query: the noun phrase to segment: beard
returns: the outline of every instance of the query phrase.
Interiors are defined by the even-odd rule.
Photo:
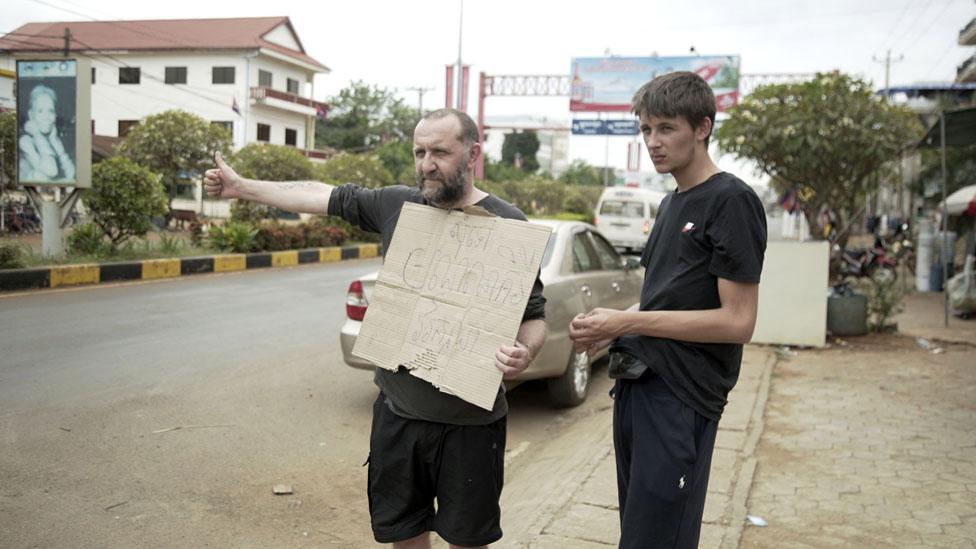
[[[457,204],[463,196],[468,182],[468,175],[466,169],[468,156],[466,153],[454,174],[447,176],[439,172],[427,175],[418,172],[415,174],[418,187],[424,197],[432,203],[440,207],[447,207]],[[425,184],[425,180],[441,181],[440,187],[432,188]]]

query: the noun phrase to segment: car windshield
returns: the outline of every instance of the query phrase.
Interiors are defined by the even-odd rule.
[[[644,208],[643,203],[636,201],[612,200],[607,200],[602,203],[600,210],[600,215],[605,216],[636,217],[644,217]]]

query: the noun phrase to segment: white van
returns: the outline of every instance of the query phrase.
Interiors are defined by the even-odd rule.
[[[663,192],[633,187],[608,187],[603,192],[597,204],[594,217],[594,223],[613,246],[624,252],[641,252],[647,240],[655,220],[659,206],[667,194]]]

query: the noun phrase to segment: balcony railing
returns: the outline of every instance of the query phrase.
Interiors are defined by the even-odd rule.
[[[329,106],[325,103],[317,101],[294,94],[267,87],[259,86],[250,88],[250,98],[256,100],[262,100],[267,98],[271,98],[298,104],[318,110],[320,108],[327,111]]]
[[[976,55],[964,60],[957,70],[957,81],[962,82],[967,82],[976,81]]]
[[[959,32],[958,41],[958,45],[971,45],[976,44],[976,16]]]

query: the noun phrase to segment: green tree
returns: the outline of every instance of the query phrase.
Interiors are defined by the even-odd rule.
[[[15,155],[16,141],[16,113],[12,111],[0,113],[0,146],[3,150],[3,170],[0,175],[6,188],[14,189],[14,183],[16,171],[15,166],[16,159]]]
[[[160,175],[162,181],[169,193],[170,205],[176,194],[178,183],[187,182],[202,176],[203,172],[212,165],[212,155],[216,150],[226,155],[231,147],[231,135],[225,128],[213,124],[193,114],[179,110],[171,110],[156,115],[148,116],[125,137],[117,149],[120,154]]]
[[[117,156],[95,164],[92,169],[92,188],[82,191],[81,197],[90,213],[92,221],[108,238],[113,251],[117,250],[118,246],[133,236],[144,236],[152,227],[151,218],[163,216],[167,210],[165,190],[158,175],[149,170],[122,156]]]
[[[810,227],[817,227],[816,218],[822,207],[831,208],[837,218],[839,243],[845,246],[850,227],[859,220],[866,194],[875,190],[897,156],[921,136],[921,128],[917,119],[908,109],[881,101],[867,82],[839,73],[825,73],[807,82],[761,86],[730,111],[730,116],[715,133],[718,143],[723,150],[755,161],[761,170],[771,176],[773,187],[782,192],[790,188],[795,189]]]
[[[505,134],[502,149],[502,162],[510,165],[514,165],[519,167],[526,172],[533,173],[539,169],[539,164],[536,157],[540,144],[537,134],[533,130],[524,131]]]
[[[361,154],[340,154],[323,163],[315,166],[315,178],[326,183],[337,185],[347,183],[356,183],[368,187],[378,187],[387,186],[395,183],[393,177],[380,160],[375,155]]]
[[[600,173],[592,166],[583,160],[577,159],[559,176],[558,180],[569,185],[594,186],[602,186],[603,182]]]
[[[337,95],[328,101],[330,108],[326,121],[316,120],[316,147],[327,146],[350,152],[365,152],[390,141],[411,141],[414,127],[419,119],[416,109],[409,107],[390,90],[360,81],[353,81]]]
[[[412,140],[398,140],[396,141],[390,141],[376,148],[374,152],[396,183],[411,186],[415,184],[415,165],[413,157],[413,145]]]
[[[311,178],[313,173],[312,164],[299,150],[292,147],[258,143],[251,143],[233,154],[229,162],[241,177],[272,181],[292,181],[307,180]]]
[[[230,165],[243,177],[271,181],[287,181],[308,180],[313,178],[313,165],[299,150],[292,147],[258,143],[251,143],[238,151],[230,158]],[[292,215],[257,203],[244,200],[234,200],[231,205],[231,221],[255,224],[268,217],[275,218]]]

